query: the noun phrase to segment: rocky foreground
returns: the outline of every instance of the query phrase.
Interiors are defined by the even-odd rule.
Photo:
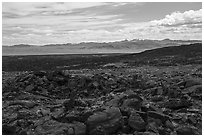
[[[86,71],[79,73],[74,73],[70,71],[45,71],[27,72],[19,75],[3,83],[2,98],[2,122],[3,134],[14,134],[43,135],[58,135],[63,134],[74,135],[97,134],[109,135],[114,134],[157,135],[197,135],[202,134],[202,85],[201,81],[202,77],[201,66],[176,66],[174,67],[144,67],[131,69],[126,67],[124,70],[95,71],[92,73]]]

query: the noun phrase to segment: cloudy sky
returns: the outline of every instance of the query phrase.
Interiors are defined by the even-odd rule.
[[[75,43],[92,41],[97,42],[102,42],[115,41],[127,39],[129,40],[134,39],[163,39],[167,38],[174,39],[195,39],[202,40],[202,3],[165,3],[157,3],[159,2],[151,3],[109,3],[81,3],[65,3],[61,2],[57,3],[40,3],[42,2],[34,3],[6,3],[4,2],[2,6],[2,25],[3,37],[2,35],[3,45],[24,44],[34,44],[39,45],[53,43]]]

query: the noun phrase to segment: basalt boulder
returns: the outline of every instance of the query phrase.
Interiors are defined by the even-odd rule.
[[[120,108],[112,107],[110,108],[105,109],[107,110],[97,112],[90,116],[87,121],[88,128],[89,134],[113,134],[121,127],[122,115],[119,109]]]

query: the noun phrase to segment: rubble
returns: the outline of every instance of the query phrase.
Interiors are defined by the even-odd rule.
[[[128,122],[129,126],[135,130],[136,131],[144,131],[145,129],[146,123],[145,122],[139,114],[133,111],[132,113],[131,111],[131,114],[128,120]]]
[[[179,77],[172,74],[162,77],[161,75],[150,72],[146,73],[117,74],[112,72],[93,73],[88,75],[79,75],[70,73],[67,71],[37,71],[35,72],[27,72],[5,82],[4,82],[2,94],[2,131],[4,135],[9,135],[13,134],[18,135],[22,134],[33,135],[71,135],[100,134],[104,135],[119,134],[150,135],[171,135],[202,134],[202,113],[201,109],[202,95],[202,86],[199,80],[185,80],[184,73]]]

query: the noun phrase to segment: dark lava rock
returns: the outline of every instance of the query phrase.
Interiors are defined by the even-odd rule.
[[[119,108],[113,107],[109,108],[107,108],[107,109],[101,112],[97,112],[92,115],[88,118],[87,122],[89,133],[90,134],[114,134],[121,126],[122,115],[121,114]]]
[[[200,84],[196,84],[198,85],[195,85],[188,87],[184,89],[183,93],[191,93],[196,91],[200,91],[202,89],[202,85]]]
[[[144,101],[142,102],[141,111],[145,112],[149,111],[153,111],[162,112],[162,109],[158,108],[158,106],[157,106],[151,102],[147,101]],[[163,102],[162,101],[162,103],[163,103]]]
[[[117,134],[136,134],[140,135],[169,134],[202,134],[202,86],[200,82],[194,79],[186,80],[178,74],[165,73],[161,75],[154,74],[136,73],[136,75],[120,75],[108,73],[90,74],[77,75],[62,71],[51,71],[47,72],[41,71],[36,71],[17,76],[12,80],[3,86],[2,93],[2,130],[3,134],[30,135],[56,135],[61,134],[69,135],[92,134],[100,134],[104,135]]]
[[[36,128],[30,131],[29,130],[29,134],[38,135],[81,135],[86,134],[86,125],[82,123],[78,122],[68,123],[62,123],[52,120],[47,120],[42,123],[36,126]]]
[[[136,131],[135,130],[134,135],[159,135],[153,132],[148,131],[144,132],[140,132]]]
[[[168,119],[165,123],[165,126],[170,129],[173,130],[175,127],[171,121],[169,120]]]
[[[184,89],[182,93],[185,94],[190,94],[188,95],[195,94],[199,94],[197,95],[202,94],[202,85],[195,85],[193,86],[192,86],[188,88]]]
[[[196,85],[201,85],[201,81],[194,79],[189,79],[187,80],[181,81],[178,83],[176,84],[179,86],[184,86],[186,88]]]
[[[65,107],[65,111],[67,111],[73,109],[73,108],[78,106],[85,107],[87,106],[86,102],[82,101],[84,100],[78,99],[74,99],[74,97],[70,98],[72,99],[68,99],[63,102],[63,106]]]
[[[196,80],[192,79],[185,81],[185,88],[186,88],[196,85],[201,85],[202,83]]]
[[[108,100],[105,104],[106,106],[119,107],[122,101],[122,99],[127,95],[123,94],[118,94],[120,95],[114,95],[114,98],[109,101]]]
[[[145,122],[139,114],[133,111],[130,116],[128,120],[128,123],[130,127],[137,131],[141,131],[145,130],[146,123]]]
[[[123,88],[114,89],[113,92],[116,93],[120,93],[126,91],[126,88],[123,87]]]
[[[170,119],[170,117],[162,113],[154,111],[148,111],[147,113],[148,117],[154,118],[155,119],[159,119],[163,122],[164,122],[169,119]]]
[[[171,130],[170,129],[162,128],[164,127],[159,127],[158,129],[159,135],[167,135],[171,134]]]
[[[3,125],[2,126],[2,134],[5,135],[16,135],[17,134],[16,131],[16,127],[15,126]]]
[[[177,110],[175,109],[187,108],[191,106],[193,104],[188,100],[174,99],[170,99],[172,100],[168,100],[165,104],[165,107],[172,109],[174,109]]]
[[[161,87],[152,87],[154,88],[150,88],[145,91],[150,93],[148,94],[151,94],[151,96],[159,95],[163,95],[163,88]]]
[[[174,87],[171,87],[171,88],[167,90],[167,96],[170,98],[177,98],[179,96],[180,92],[180,90]]]
[[[153,132],[157,134],[159,134],[159,130],[158,132],[159,126],[161,126],[161,121],[157,119],[150,119],[152,118],[148,119],[148,124],[147,122],[146,130],[149,131]]]
[[[9,105],[19,105],[24,106],[28,108],[32,108],[37,105],[35,102],[27,100],[19,100],[11,102],[10,101]]]
[[[159,95],[155,96],[154,96],[150,99],[154,102],[162,101],[163,100],[163,96]]]
[[[25,91],[31,92],[34,88],[34,85],[32,84],[30,85],[28,85],[25,89]]]
[[[176,131],[178,135],[197,135],[198,133],[195,128],[188,126],[182,126],[178,128],[177,127]]]
[[[44,71],[36,71],[32,73],[36,76],[42,77],[46,75],[47,73]]]
[[[134,110],[140,110],[142,103],[142,99],[138,97],[140,96],[134,95],[129,95],[127,99],[124,100],[122,104],[121,109],[123,111],[129,112],[129,113]]]

